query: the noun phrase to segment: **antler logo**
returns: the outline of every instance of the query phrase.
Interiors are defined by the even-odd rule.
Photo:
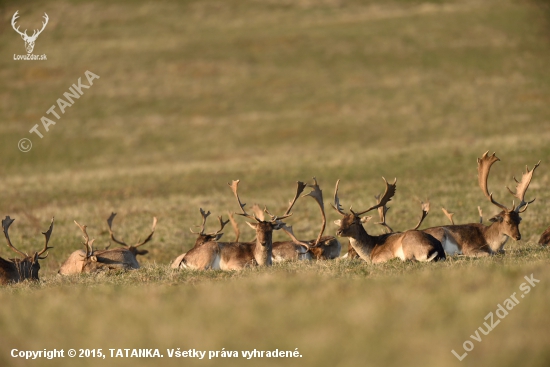
[[[19,18],[17,10],[16,13],[13,15],[11,23],[14,30],[19,34],[20,34],[25,43],[25,47],[28,54],[32,54],[35,44],[37,38],[45,28],[47,24],[49,19],[47,14],[44,15],[45,22],[43,22],[42,30],[34,30],[33,34],[30,36],[27,35],[27,29],[23,32],[19,31],[19,25],[16,29],[16,19]]]

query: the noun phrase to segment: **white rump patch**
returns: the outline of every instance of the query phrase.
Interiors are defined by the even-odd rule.
[[[462,250],[458,247],[457,243],[451,240],[447,237],[446,237],[442,244],[443,247],[445,252],[449,255],[462,254]]]
[[[214,259],[211,265],[211,269],[218,270],[222,269],[221,268],[220,264],[221,260],[221,256],[218,254],[216,255],[215,255]]]
[[[395,256],[399,258],[404,261],[406,260],[403,250],[402,246],[399,246],[398,250],[396,251]]]

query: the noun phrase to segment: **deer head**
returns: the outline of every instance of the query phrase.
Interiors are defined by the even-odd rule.
[[[191,228],[190,230],[193,234],[197,234],[198,236],[196,241],[195,246],[208,242],[213,241],[217,241],[224,235],[221,232],[225,226],[229,223],[229,220],[224,222],[221,216],[218,216],[218,220],[220,224],[220,228],[218,231],[210,233],[204,233],[207,217],[211,214],[210,211],[206,212],[200,207],[200,213],[203,220],[201,225],[199,226],[200,230],[199,232],[194,232]]]
[[[42,29],[38,30],[34,30],[32,35],[30,36],[27,35],[27,29],[23,32],[19,31],[19,25],[16,29],[16,20],[19,18],[18,11],[16,11],[11,20],[11,24],[14,30],[21,36],[25,43],[25,47],[28,54],[32,53],[34,48],[36,39],[42,32],[45,28],[47,24],[49,19],[47,14],[45,13],[43,17],[45,20],[43,23]]]
[[[48,245],[53,228],[54,217],[52,220],[49,229],[45,232],[41,233],[45,236],[45,244],[43,249],[31,255],[25,253],[17,249],[11,242],[8,231],[10,226],[15,221],[8,216],[2,221],[3,231],[6,239],[8,247],[24,258],[18,259],[11,259],[8,261],[12,263],[11,269],[3,269],[8,271],[5,273],[11,273],[10,279],[7,279],[7,281],[18,282],[25,279],[39,280],[38,271],[39,273],[40,267],[39,260],[44,259],[49,255],[41,256],[47,251],[53,247],[48,247]]]
[[[142,246],[151,240],[155,231],[156,226],[157,222],[157,218],[153,216],[153,221],[152,230],[146,239],[142,242],[138,241],[135,245],[129,245],[122,241],[115,238],[114,233],[112,229],[112,223],[116,215],[117,214],[113,212],[107,220],[111,240],[125,247],[135,255],[144,255],[149,252],[146,250],[139,250],[138,247]]]
[[[128,267],[123,263],[117,262],[106,259],[98,258],[94,249],[93,248],[93,243],[95,239],[90,239],[87,233],[87,225],[80,225],[75,219],[74,223],[79,227],[83,234],[84,243],[82,243],[85,247],[85,254],[81,255],[83,257],[83,261],[81,263],[81,269],[76,271],[76,273],[93,273],[102,271],[106,271],[112,269],[125,269]]]
[[[519,214],[523,213],[527,208],[535,199],[525,202],[525,194],[528,188],[535,170],[540,165],[540,160],[530,172],[527,166],[526,171],[523,175],[521,181],[518,181],[514,178],[517,184],[515,194],[507,187],[508,191],[521,201],[516,207],[513,201],[511,209],[497,202],[493,198],[493,194],[488,192],[487,181],[491,166],[500,159],[493,153],[490,157],[487,150],[478,161],[478,179],[479,185],[484,194],[492,204],[503,210],[500,213],[488,220],[494,223],[500,223],[502,233],[516,240],[521,240],[521,235],[519,229],[521,218]]]
[[[254,256],[259,265],[271,265],[272,259],[272,236],[273,230],[278,230],[285,226],[282,220],[292,215],[291,210],[294,204],[306,186],[303,182],[297,182],[297,191],[293,200],[290,201],[289,206],[286,211],[282,216],[277,216],[270,213],[266,207],[263,211],[256,209],[252,215],[247,213],[244,208],[246,204],[241,202],[238,193],[238,188],[239,180],[235,180],[230,184],[228,184],[231,188],[236,198],[242,213],[235,213],[250,219],[254,222],[245,222],[256,231],[256,246],[254,252]],[[271,219],[265,220],[263,214],[268,214]]]
[[[283,225],[282,220],[292,215],[291,210],[298,197],[305,187],[304,183],[298,181],[298,186],[297,193],[294,198],[290,203],[288,208],[284,215],[278,216],[272,215],[265,207],[263,212],[257,210],[251,215],[244,210],[246,203],[242,203],[238,195],[238,185],[241,180],[235,180],[230,184],[228,184],[231,188],[238,202],[241,212],[242,213],[234,213],[255,221],[253,222],[246,222],[250,227],[256,230],[258,236],[257,241],[263,245],[264,245],[270,240],[272,231],[280,229]],[[271,218],[271,220],[265,220],[263,213],[268,214]],[[269,238],[265,237],[269,235]]]
[[[360,229],[363,229],[362,224],[368,222],[371,218],[370,216],[362,217],[360,216],[372,210],[385,206],[395,194],[396,188],[396,178],[393,184],[389,184],[384,177],[382,177],[386,186],[385,191],[381,198],[379,199],[377,204],[363,211],[357,212],[352,211],[354,210],[350,206],[350,213],[345,213],[341,207],[339,198],[338,197],[338,192],[339,180],[337,181],[334,196],[334,203],[332,206],[343,218],[334,222],[339,228],[336,234],[342,237],[355,237]]]

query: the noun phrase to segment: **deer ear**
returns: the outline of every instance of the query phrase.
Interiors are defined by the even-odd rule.
[[[273,230],[280,230],[285,224],[281,222],[277,221],[276,223],[273,223]]]
[[[503,218],[501,216],[497,215],[498,216],[495,216],[489,219],[489,221],[494,223],[497,222],[502,222],[503,220]]]
[[[91,256],[90,259],[92,262],[97,262],[97,257],[95,256]]]
[[[138,255],[145,255],[150,251],[146,250],[137,250],[136,253]]]
[[[248,225],[255,230],[256,228],[255,224],[249,223],[251,222],[246,221],[247,225]]]
[[[223,235],[223,233],[219,233],[221,234],[217,234],[213,240],[216,241],[218,241]]]
[[[362,224],[363,222],[363,224],[368,222],[368,221],[372,219],[372,216],[364,216],[366,217],[362,217],[360,220]]]
[[[335,225],[340,226],[341,224],[341,220],[335,220],[334,223]]]

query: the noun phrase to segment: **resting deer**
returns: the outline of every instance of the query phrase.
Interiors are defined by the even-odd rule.
[[[202,257],[200,247],[205,243],[218,241],[223,235],[221,232],[227,223],[229,223],[229,220],[224,222],[220,215],[218,218],[220,224],[220,228],[218,231],[210,233],[204,233],[206,221],[209,215],[211,214],[210,211],[206,212],[200,207],[200,212],[202,219],[202,224],[197,227],[201,227],[199,232],[194,232],[191,228],[190,231],[194,234],[198,235],[194,245],[192,249],[187,252],[180,255],[171,263],[171,268],[179,268],[181,263],[184,258],[193,263],[198,263]]]
[[[380,221],[375,224],[381,225],[384,229],[386,234],[395,233],[393,229],[386,223],[386,215],[390,208],[385,205],[378,207],[378,211],[380,219]],[[418,223],[412,230],[417,230],[429,212],[430,206],[429,202],[425,203],[421,202],[422,213],[420,219]],[[348,243],[348,252],[342,258],[354,259],[361,258],[351,244],[352,243]],[[367,223],[371,219],[370,215],[364,218],[363,224]],[[377,204],[380,204],[381,200],[381,195],[376,195],[375,198],[377,200]]]
[[[428,261],[445,259],[445,254],[440,242],[433,237],[421,231],[415,230],[410,230],[400,233],[389,233],[376,236],[372,236],[367,233],[363,226],[371,217],[365,217],[361,218],[362,215],[374,209],[384,206],[394,196],[396,188],[396,182],[390,184],[384,179],[386,186],[385,193],[377,204],[361,212],[355,212],[350,208],[350,213],[346,213],[342,210],[338,196],[338,192],[339,180],[337,181],[334,196],[334,203],[333,207],[343,218],[334,222],[338,226],[337,235],[343,237],[349,237],[350,244],[355,250],[360,258],[368,262],[377,263],[382,263],[395,258],[406,260]]]
[[[153,217],[152,231],[144,241],[140,242],[140,240],[134,245],[129,245],[121,240],[119,240],[114,237],[114,233],[112,229],[112,223],[116,215],[113,211],[110,216],[107,220],[110,235],[110,239],[119,244],[123,246],[133,253],[136,258],[138,254],[139,255],[144,255],[149,252],[146,250],[138,250],[138,246],[139,247],[145,244],[151,240],[154,234],[157,222],[157,218]]]
[[[44,259],[49,255],[41,256],[47,251],[53,247],[48,247],[48,245],[53,228],[54,217],[52,220],[48,230],[42,233],[45,237],[45,244],[43,249],[38,252],[36,252],[31,256],[19,250],[12,244],[8,233],[8,229],[15,219],[11,219],[8,215],[2,222],[3,231],[6,238],[8,247],[24,258],[18,259],[9,259],[7,260],[0,257],[0,284],[5,285],[9,283],[15,283],[23,281],[27,279],[34,280],[40,280],[38,275],[40,268],[39,260]]]
[[[321,230],[316,238],[308,241],[298,241],[292,232],[291,227],[286,227],[282,229],[292,238],[292,241],[282,241],[273,243],[273,260],[277,262],[290,260],[333,259],[337,258],[340,254],[341,250],[341,243],[333,236],[322,236],[326,227],[326,217],[324,207],[322,192],[315,177],[313,177],[314,183],[308,186],[313,190],[301,197],[307,196],[312,197],[319,206],[322,218]],[[299,181],[298,186],[299,195],[307,185]],[[291,203],[290,209],[294,203]]]
[[[78,250],[72,253],[66,261],[62,265],[58,273],[64,275],[84,273],[88,273],[113,269],[137,269],[141,267],[135,256],[147,253],[145,250],[138,250],[137,248],[143,245],[151,240],[154,233],[157,222],[157,218],[153,217],[153,224],[151,233],[144,241],[132,246],[130,246],[123,242],[116,239],[112,230],[112,221],[117,213],[112,213],[107,222],[108,222],[111,239],[117,243],[121,244],[126,247],[100,250],[93,250],[93,246],[94,239],[90,240],[86,230],[87,226],[81,225],[75,221],[75,223],[83,233],[85,250]]]
[[[482,191],[492,204],[503,210],[488,221],[493,222],[488,227],[480,223],[476,223],[435,227],[423,230],[440,240],[447,254],[462,254],[468,256],[486,256],[498,253],[504,253],[504,245],[510,237],[516,240],[521,240],[521,235],[519,229],[521,218],[519,214],[523,213],[534,200],[526,202],[524,198],[534,172],[541,162],[537,163],[531,171],[527,168],[519,182],[514,178],[517,184],[515,193],[508,189],[511,194],[520,200],[518,206],[513,205],[509,208],[495,201],[492,194],[488,193],[487,181],[491,166],[500,159],[493,153],[490,157],[486,151],[478,161],[478,182]],[[482,219],[482,213],[480,209],[480,222]]]
[[[263,211],[270,216],[271,220],[263,220],[256,215],[247,213],[244,208],[246,204],[241,203],[238,193],[238,185],[240,181],[236,180],[229,184],[236,198],[242,213],[235,213],[254,221],[253,223],[247,221],[246,223],[256,231],[256,239],[252,242],[218,242],[212,241],[205,243],[200,247],[200,251],[194,259],[188,259],[184,257],[179,267],[204,270],[209,269],[234,270],[240,270],[246,267],[255,266],[272,266],[272,234],[273,230],[280,230],[284,225],[283,220],[291,215],[290,210],[280,217],[270,214],[267,208]]]

